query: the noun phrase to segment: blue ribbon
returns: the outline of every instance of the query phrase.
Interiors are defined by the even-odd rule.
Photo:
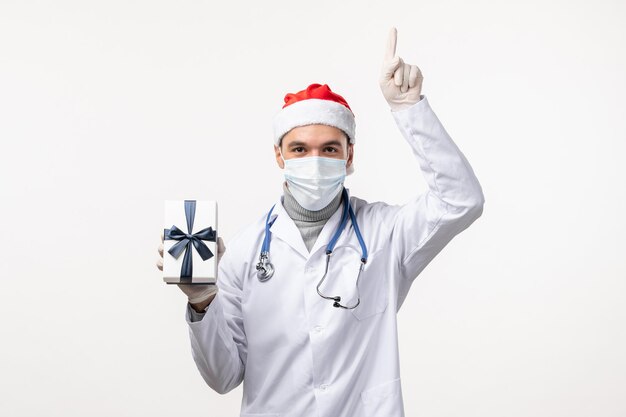
[[[185,208],[185,214],[188,233],[184,232],[174,225],[169,229],[164,229],[164,240],[177,240],[178,242],[171,247],[168,251],[174,258],[178,259],[181,253],[185,252],[181,268],[180,279],[180,283],[191,283],[193,271],[192,252],[194,246],[204,262],[214,256],[214,255],[203,241],[209,241],[216,242],[216,231],[209,227],[192,234],[194,220],[195,218],[196,200],[184,200]]]

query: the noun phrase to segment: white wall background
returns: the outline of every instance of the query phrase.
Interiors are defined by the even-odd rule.
[[[282,105],[282,97],[313,82],[327,83],[349,101],[357,116],[356,172],[346,183],[353,193],[367,199],[401,203],[425,190],[425,184],[376,84],[388,30],[394,24],[399,30],[398,55],[423,69],[424,94],[475,170],[487,198],[483,216],[449,244],[418,278],[399,314],[403,389],[407,416],[524,417],[626,416],[626,318],[625,295],[626,129],[626,3],[619,1],[318,1],[211,2],[207,1],[1,1],[0,6],[0,229],[0,339],[0,416],[238,416],[242,386],[222,397],[204,384],[192,361],[184,316],[185,298],[177,288],[164,285],[155,266],[164,199],[202,198],[219,200],[221,234],[226,239],[269,208],[281,191],[281,173],[272,160],[271,118]]]

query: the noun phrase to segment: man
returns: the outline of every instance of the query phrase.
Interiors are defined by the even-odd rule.
[[[397,34],[395,28],[390,33],[380,84],[400,131],[410,145],[428,185],[428,190],[403,206],[367,202],[349,195],[343,184],[346,173],[351,171],[354,154],[354,116],[346,100],[325,85],[313,84],[303,91],[285,96],[285,104],[274,120],[276,162],[285,172],[284,194],[272,209],[232,239],[219,264],[217,286],[181,286],[189,298],[187,314],[193,357],[205,382],[218,393],[227,393],[244,381],[241,416],[403,417],[396,315],[416,277],[455,235],[464,230],[483,213],[484,195],[470,165],[444,129],[421,92],[422,76],[417,66],[408,65],[395,55]],[[262,247],[267,256],[259,258]]]

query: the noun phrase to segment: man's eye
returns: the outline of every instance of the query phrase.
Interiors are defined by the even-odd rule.
[[[300,152],[304,152],[304,148],[302,147],[295,147],[297,148],[293,148],[292,151],[295,152],[299,153]]]
[[[337,149],[333,147],[326,147],[325,150],[325,152],[332,153],[337,152]]]

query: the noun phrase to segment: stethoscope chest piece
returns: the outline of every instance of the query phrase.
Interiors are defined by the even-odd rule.
[[[264,282],[268,280],[273,276],[274,272],[274,268],[272,264],[268,259],[268,254],[262,254],[260,259],[256,266],[257,274],[259,281]]]

